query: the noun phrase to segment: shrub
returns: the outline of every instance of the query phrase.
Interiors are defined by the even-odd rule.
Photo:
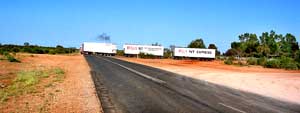
[[[266,64],[267,60],[267,58],[265,57],[261,57],[257,60],[257,64],[263,66]]]
[[[234,65],[244,66],[245,64],[241,61],[240,60]]]
[[[35,47],[37,48],[33,48],[32,52],[35,53],[40,54],[44,54],[44,52],[41,48]]]
[[[288,63],[290,64],[286,64],[284,67],[285,69],[290,70],[298,70],[299,68],[298,67],[298,63]]]
[[[6,55],[8,61],[11,62],[21,62],[19,60],[12,56],[13,55],[7,54],[9,55]]]
[[[4,51],[3,54],[5,56],[9,55],[10,54],[6,51]]]
[[[4,54],[4,50],[0,49],[0,55],[3,55]]]
[[[232,59],[229,58],[225,60],[224,63],[228,65],[232,65],[233,63]]]
[[[115,53],[119,56],[123,56],[124,54],[124,50],[117,50],[117,53]]]
[[[271,68],[280,68],[280,61],[277,59],[269,59],[271,60],[267,60],[264,66],[264,67]]]
[[[257,59],[252,57],[248,59],[247,62],[248,65],[256,65],[257,63]]]
[[[17,47],[13,47],[12,50],[14,52],[19,52],[21,50]]]
[[[52,55],[56,54],[56,51],[52,49],[50,51],[49,49],[49,54],[54,54]]]
[[[297,70],[298,69],[297,62],[295,62],[292,58],[283,56],[280,58],[280,67],[285,69],[292,70]]]
[[[149,54],[141,53],[137,55],[141,58],[148,58],[152,59],[156,57],[152,54]]]

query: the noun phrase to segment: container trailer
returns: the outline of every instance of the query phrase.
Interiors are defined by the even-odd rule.
[[[80,49],[82,54],[98,54],[108,56],[113,56],[115,55],[117,50],[117,46],[111,43],[103,43],[89,42],[85,42],[81,45],[81,49]]]
[[[174,58],[186,58],[184,57],[191,58],[207,59],[215,59],[215,54],[216,50],[214,49],[207,49],[191,48],[174,48],[173,55]]]
[[[137,55],[141,53],[154,55],[155,56],[159,56],[159,57],[163,56],[164,52],[164,48],[163,46],[159,46],[145,45],[128,44],[127,44],[124,44],[123,47],[125,56],[126,55]]]

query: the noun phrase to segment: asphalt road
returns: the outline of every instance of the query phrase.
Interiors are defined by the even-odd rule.
[[[270,98],[246,92],[241,91],[195,79],[152,67],[128,62],[109,57],[97,56],[85,56],[91,68],[91,72],[95,83],[97,92],[105,112],[141,113],[300,113],[300,105],[284,102]]]

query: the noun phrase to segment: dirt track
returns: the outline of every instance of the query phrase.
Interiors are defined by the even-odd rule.
[[[160,59],[139,59],[133,58],[117,57],[120,59],[128,61],[142,64],[162,69],[181,74],[186,76],[191,77],[198,79],[207,81],[218,84],[231,87],[237,89],[262,95],[271,97],[285,101],[292,102],[300,104],[300,71],[291,71],[280,69],[268,69],[258,66],[243,67],[224,65],[221,61],[206,62],[187,60],[182,60]]]

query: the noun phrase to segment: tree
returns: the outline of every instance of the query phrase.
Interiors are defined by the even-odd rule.
[[[209,44],[208,49],[216,49],[218,48],[214,45],[216,44]]]
[[[265,44],[261,45],[260,44],[257,48],[257,50],[261,57],[262,56],[267,56],[268,57],[270,52],[270,48]]]
[[[164,48],[164,53],[163,57],[166,58],[171,58],[172,54],[172,51],[170,49],[166,48]]]
[[[206,48],[206,47],[202,39],[201,38],[199,39],[193,40],[188,46],[188,48]]]
[[[238,49],[241,50],[242,53],[244,53],[244,55],[248,55],[253,56],[253,53],[254,55],[257,51],[256,49],[259,44],[259,42],[256,34],[249,33],[246,33],[239,35],[239,37],[240,42],[239,47]]]
[[[64,47],[60,45],[57,45],[56,48],[56,53],[62,54],[60,53],[65,53]]]
[[[150,45],[155,46],[161,46],[161,43],[160,45],[157,41],[156,43]]]
[[[63,46],[59,45],[57,45],[56,48],[65,48]]]
[[[29,42],[26,42],[25,41],[24,46],[29,46],[30,45]]]
[[[300,51],[297,51],[295,54],[295,58],[294,56],[295,62],[296,60],[299,64],[300,62]]]
[[[208,49],[215,49],[216,51],[216,55],[220,55],[220,51],[218,51],[218,49],[216,45],[214,44],[209,44]]]
[[[169,46],[171,51],[175,51],[174,50],[176,46],[175,45],[171,45]]]
[[[286,45],[289,47],[291,48],[289,48],[291,52],[295,52],[299,50],[299,46],[297,41],[296,40],[295,36],[289,33],[287,33],[285,37],[286,41]]]
[[[232,48],[230,49],[229,49],[225,52],[225,56],[237,56],[238,55],[238,51],[236,49]]]
[[[234,51],[238,57],[242,56],[243,52],[244,47],[245,49],[244,43],[243,46],[241,42],[232,42],[231,44],[231,48],[235,50],[230,51],[230,52]]]
[[[231,48],[238,49],[240,48],[241,44],[240,42],[232,42],[231,44]]]

